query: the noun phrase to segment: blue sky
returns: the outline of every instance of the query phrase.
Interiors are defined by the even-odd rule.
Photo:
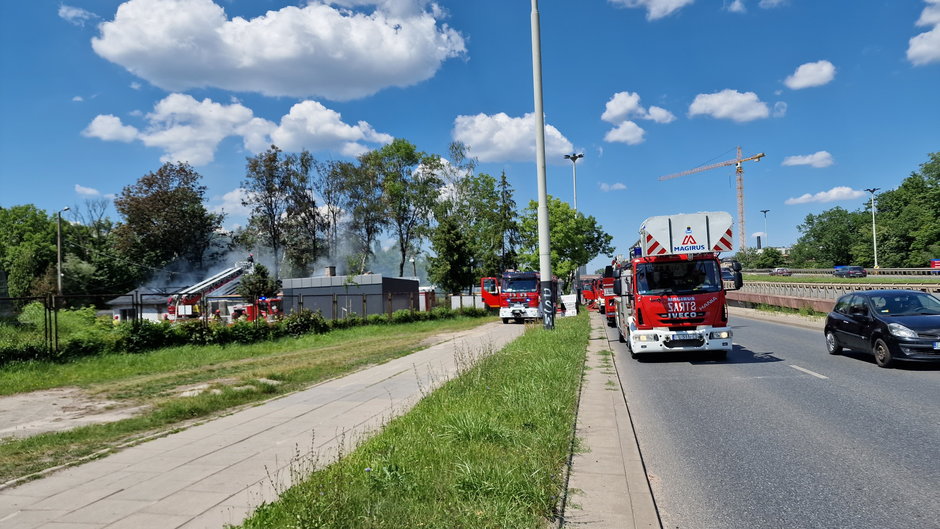
[[[480,161],[479,170],[497,176],[505,170],[521,206],[536,198],[530,17],[530,0],[343,0],[334,2],[266,0],[38,0],[3,3],[0,9],[0,156],[0,207],[31,203],[50,212],[116,193],[165,161],[188,160],[204,177],[210,207],[226,211],[229,226],[245,221],[237,196],[247,158],[274,143],[287,150],[307,149],[320,159],[345,159],[401,136],[425,151],[444,154],[450,141],[462,140]],[[765,159],[744,164],[746,236],[750,246],[766,227],[766,243],[777,246],[793,244],[804,216],[838,206],[853,210],[867,203],[865,188],[893,189],[940,146],[940,0],[596,0],[570,1],[542,0],[540,9],[549,194],[572,200],[572,166],[563,154],[585,153],[577,165],[577,205],[613,235],[618,252],[626,252],[646,216],[723,209],[738,217],[733,165],[662,181],[658,177],[733,158],[738,145],[746,156],[764,152]],[[607,260],[600,257],[588,266],[594,270]]]

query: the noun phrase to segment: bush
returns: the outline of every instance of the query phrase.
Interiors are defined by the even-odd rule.
[[[470,317],[483,317],[488,315],[487,309],[483,308],[465,307],[460,308],[456,311],[460,315]]]
[[[60,344],[60,349],[58,359],[62,360],[75,358],[83,356],[89,356],[99,354],[106,351],[109,345],[100,333],[91,331],[77,334],[67,340],[64,344]]]
[[[268,339],[270,335],[270,330],[267,323],[263,321],[258,321],[252,322],[243,320],[239,320],[229,327],[229,331],[234,342],[242,344],[249,344]]]
[[[0,366],[15,362],[46,359],[49,355],[42,340],[16,341],[5,339],[0,339]]]
[[[446,319],[455,317],[455,313],[447,307],[441,306],[437,306],[432,309],[430,313],[431,315],[431,319]]]
[[[402,309],[394,312],[391,315],[390,322],[396,324],[407,323],[412,322],[417,320],[415,313],[410,310],[406,309]]]
[[[295,337],[310,333],[321,334],[328,330],[329,326],[319,311],[313,312],[308,309],[304,309],[290,314],[277,324],[283,327],[284,332],[289,335]]]
[[[369,325],[384,325],[389,323],[388,317],[384,314],[372,314],[367,317],[366,322]]]
[[[174,332],[170,323],[157,323],[147,320],[135,320],[117,325],[117,331],[120,337],[117,343],[119,350],[132,353],[140,352],[161,347],[175,343],[178,335],[174,337]]]

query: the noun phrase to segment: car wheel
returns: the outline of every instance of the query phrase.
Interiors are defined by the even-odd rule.
[[[843,349],[839,344],[834,334],[831,330],[827,330],[825,334],[826,343],[827,349],[829,354],[833,355],[840,354]]]
[[[879,367],[886,368],[892,367],[894,364],[894,358],[887,343],[880,338],[875,340],[873,348],[876,363]]]

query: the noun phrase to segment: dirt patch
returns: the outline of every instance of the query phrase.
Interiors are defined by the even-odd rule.
[[[130,406],[114,401],[91,397],[79,388],[58,388],[0,397],[0,439],[12,437],[23,438],[42,433],[68,430],[85,425],[112,422],[132,417],[147,408],[143,406]]]

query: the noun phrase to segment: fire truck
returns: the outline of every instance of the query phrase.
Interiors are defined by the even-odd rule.
[[[615,267],[617,263],[616,258],[611,264],[605,267],[603,275],[599,282],[599,288],[597,292],[599,312],[605,315],[608,326],[613,327],[616,325],[616,305],[617,297],[614,292],[615,276],[614,278]]]
[[[254,265],[253,258],[249,257],[249,261],[242,261],[237,263],[232,267],[224,270],[200,282],[186,288],[168,298],[167,305],[168,318],[173,320],[200,317],[200,307],[203,297],[233,281],[242,275],[251,271]]]
[[[639,227],[640,238],[629,259],[621,268],[613,289],[617,295],[616,320],[620,340],[626,342],[634,358],[651,353],[699,351],[712,353],[717,359],[724,359],[732,348],[732,331],[729,325],[725,291],[739,289],[743,285],[740,262],[732,262],[734,280],[723,284],[719,252],[731,251],[732,231],[732,218],[727,212],[703,212],[699,213],[650,217]]]
[[[486,305],[499,307],[499,315],[505,325],[513,321],[519,322],[532,321],[543,318],[543,304],[542,293],[543,283],[540,278],[539,272],[506,270],[500,278],[486,277],[481,279],[481,293]],[[557,299],[557,280],[553,279],[550,284],[553,302],[553,307],[558,305],[553,301]]]
[[[589,310],[598,310],[598,301],[597,283],[601,276],[596,274],[580,275],[580,285],[579,292],[584,306]]]

